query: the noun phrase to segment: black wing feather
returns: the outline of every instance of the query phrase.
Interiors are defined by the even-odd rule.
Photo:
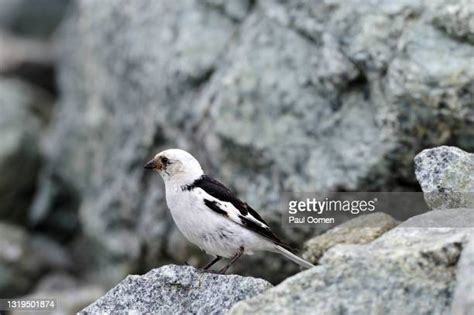
[[[221,200],[225,202],[230,202],[234,207],[238,209],[240,213],[244,216],[249,213],[255,218],[259,221],[266,225],[268,225],[260,215],[246,203],[242,201],[229,189],[219,181],[211,177],[203,174],[200,178],[195,181],[190,185],[186,185],[184,189],[189,190],[196,188],[200,188],[210,195],[217,199]]]
[[[247,217],[239,216],[243,226],[247,227],[250,230],[271,240],[275,243],[284,247],[291,251],[291,248],[277,237],[268,227],[261,227],[263,226],[257,224],[253,221],[246,218]]]
[[[213,197],[224,202],[230,202],[240,213],[239,217],[241,224],[250,230],[271,240],[277,244],[291,250],[289,246],[281,241],[270,229],[268,225],[260,215],[246,203],[242,201],[229,189],[219,181],[207,175],[203,175],[191,184],[183,187],[183,190],[192,190],[195,188],[200,188]],[[223,215],[228,216],[224,210],[220,209],[218,203],[207,200],[204,200],[205,204],[212,210]],[[265,227],[260,225],[246,217],[248,213],[254,218],[261,222]]]
[[[206,206],[215,212],[222,215],[227,216],[228,216],[226,211],[221,209],[216,201],[212,201],[207,199],[204,199],[204,202]]]

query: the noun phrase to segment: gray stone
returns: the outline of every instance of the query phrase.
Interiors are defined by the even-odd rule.
[[[260,296],[236,304],[231,310],[231,314],[301,313],[310,314],[449,314],[456,283],[457,263],[465,243],[474,233],[474,214],[471,209],[453,209],[444,211],[433,211],[414,217],[366,245],[338,245],[328,250],[320,261],[321,265],[292,277]],[[469,228],[446,227],[445,220],[451,220],[451,226],[468,226]]]
[[[264,280],[234,275],[222,275],[200,272],[192,267],[171,265],[167,265],[158,269],[154,269],[141,276],[129,276],[103,296],[80,312],[82,314],[111,314],[127,312],[136,312],[142,314],[169,314],[173,313],[184,314],[224,314],[236,302],[258,295],[272,286]]]
[[[454,209],[447,209],[447,214],[440,210],[436,210],[428,212],[422,215],[415,216],[401,223],[398,227],[405,228],[426,228],[433,227],[442,228],[470,228],[474,227],[473,216],[469,211],[473,208],[463,208],[452,211]],[[395,229],[389,233],[394,233],[408,231],[408,229]],[[423,229],[413,229],[412,231],[416,232],[423,231]],[[431,230],[427,228],[425,231],[429,234]],[[468,229],[465,232],[470,232]]]
[[[52,34],[62,19],[71,0],[37,0],[32,2],[27,0],[2,0],[0,3],[0,27],[22,36],[28,37],[47,38]]]
[[[407,177],[413,175],[413,164],[412,159],[416,153],[425,148],[449,143],[462,145],[465,149],[474,148],[472,125],[474,117],[473,102],[474,92],[473,88],[474,66],[472,60],[473,46],[453,39],[423,20],[408,28],[400,37],[397,48],[398,52],[388,67],[385,85],[386,92],[385,96],[388,101],[396,106],[398,111],[396,124],[397,136],[400,146],[394,153],[393,157],[397,160],[399,176]]]
[[[49,239],[38,235],[29,235],[26,231],[19,227],[5,223],[0,222],[0,296],[5,297],[13,297],[27,292],[44,272],[49,269],[63,270],[71,267],[71,262],[67,254],[63,248]]]
[[[319,260],[327,250],[338,244],[366,244],[376,239],[386,232],[397,226],[398,222],[389,215],[384,213],[374,213],[372,214],[364,215],[345,222],[333,228],[322,234],[311,239],[305,243],[304,248],[303,258],[313,263],[318,263]]]
[[[419,23],[413,27],[400,38],[400,52],[390,65],[388,72],[388,88],[390,88],[390,96],[396,101],[400,102],[400,106],[412,106],[412,115],[420,115],[418,123],[426,123],[425,119],[432,117],[437,114],[446,127],[454,127],[450,125],[455,121],[472,122],[474,118],[474,112],[471,99],[474,68],[472,61],[472,54],[473,46],[465,43],[453,40],[437,29],[423,23]],[[426,112],[423,117],[422,109]],[[428,64],[433,66],[423,67]],[[411,114],[407,110],[406,114]]]
[[[474,309],[474,279],[473,275],[474,265],[474,237],[471,237],[470,239],[464,247],[458,264],[457,275],[457,283],[455,289],[452,305],[452,313],[455,315],[469,315]]]
[[[41,278],[35,286],[33,292],[48,291],[59,291],[68,289],[78,286],[78,281],[73,276],[65,272],[58,271],[54,271],[51,273],[49,273]]]
[[[424,193],[425,199],[428,205],[434,209],[446,209],[460,207],[474,207],[474,155],[464,151],[456,147],[443,146],[424,150],[415,157],[416,170],[416,176]]]
[[[20,222],[25,221],[29,204],[32,198],[40,163],[39,141],[43,130],[47,123],[52,107],[52,100],[48,94],[25,83],[17,80],[0,78],[0,106],[3,112],[0,116],[0,132],[1,136],[0,147],[0,218]]]
[[[340,40],[345,55],[371,76],[385,69],[397,53],[397,43],[398,39],[405,29],[405,25],[409,23],[410,17],[417,17],[424,11],[423,1],[412,0],[386,1],[382,0],[354,2],[349,2],[342,0],[337,0],[328,2],[320,1],[307,1],[303,0],[287,1],[271,0],[258,2],[266,15],[284,26],[295,30],[316,42],[320,42],[323,36],[331,35]]]
[[[17,10],[19,2],[18,0],[5,0],[1,2],[0,3],[0,24],[2,28],[7,24],[9,24],[9,22],[12,18],[11,16],[15,14],[13,13]]]
[[[208,4],[217,8],[221,10],[227,15],[236,20],[240,20],[244,19],[251,8],[253,4],[253,0],[203,0]]]
[[[52,93],[55,93],[54,63],[53,43],[50,41],[44,41],[39,39],[19,37],[4,31],[0,28],[0,47],[3,47],[0,51],[0,76],[20,78],[25,82],[29,82],[36,86],[46,90]]]
[[[209,109],[217,119],[214,123],[213,135],[208,135],[205,145],[213,141],[220,143],[218,161],[236,161],[233,168],[224,167],[221,172],[226,182],[232,180],[239,191],[254,190],[259,192],[249,196],[250,202],[258,207],[265,204],[258,200],[262,190],[269,196],[278,196],[282,189],[303,191],[328,189],[339,185],[353,190],[372,166],[380,161],[379,155],[390,146],[378,128],[375,105],[365,101],[361,91],[338,93],[342,88],[358,77],[359,73],[355,65],[343,55],[336,41],[330,37],[326,38],[321,45],[316,45],[292,30],[285,28],[264,16],[254,14],[246,20],[242,27],[242,36],[227,58],[225,64],[214,75],[198,105],[213,104]],[[340,111],[332,108],[330,93],[333,98],[339,97],[342,103]],[[332,176],[324,176],[325,169],[332,169]],[[358,142],[370,143],[374,146],[357,146]],[[351,117],[360,116],[362,120],[354,121]],[[339,172],[346,165],[347,172]]]
[[[469,0],[451,0],[449,1],[445,1],[437,7],[433,15],[433,24],[445,31],[450,35],[460,40],[465,40],[471,43],[474,43],[474,3]]]
[[[15,36],[0,29],[0,44],[2,48],[0,52],[0,73],[4,74],[24,63],[36,63],[45,65],[53,62],[52,44],[36,39],[28,39]]]

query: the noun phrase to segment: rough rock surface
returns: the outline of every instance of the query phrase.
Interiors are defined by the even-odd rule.
[[[26,219],[29,202],[31,201],[40,162],[39,142],[41,133],[48,120],[52,106],[52,101],[47,94],[25,83],[16,80],[0,78],[0,106],[1,110],[0,121],[0,132],[1,136],[0,147],[0,218],[20,222]]]
[[[214,6],[233,19],[237,20],[241,20],[245,18],[250,9],[251,9],[253,0],[203,0],[211,6]]]
[[[313,263],[317,263],[324,253],[332,247],[338,244],[366,244],[376,239],[386,232],[397,226],[398,222],[389,215],[384,213],[374,213],[355,218],[333,228],[322,234],[311,239],[305,243],[303,257],[304,258]]]
[[[270,288],[271,284],[264,280],[234,275],[220,275],[200,272],[192,267],[168,265],[158,269],[154,269],[142,276],[129,276],[98,300],[83,310],[80,314],[113,314],[119,312],[136,312],[142,314],[224,314],[232,305],[241,300],[249,298],[261,293]]]
[[[76,201],[87,242],[92,244],[90,251],[100,250],[107,258],[100,263],[90,260],[90,269],[103,266],[98,274],[115,282],[134,270],[142,270],[166,261],[199,257],[177,232],[165,208],[160,178],[143,172],[142,165],[156,152],[167,147],[179,147],[193,152],[208,172],[229,184],[273,225],[279,221],[280,199],[284,191],[343,190],[389,190],[394,187],[415,185],[412,167],[413,156],[422,148],[448,142],[474,150],[473,113],[474,46],[451,36],[434,24],[433,13],[441,1],[392,1],[348,2],[344,0],[326,1],[125,1],[87,1],[77,1],[61,35],[60,85],[62,96],[57,117],[49,143],[48,166],[39,195],[43,205],[55,204],[56,190]],[[257,255],[250,260],[254,266],[252,273],[277,282],[296,270],[293,264],[274,257],[264,259]],[[299,245],[311,232],[301,229],[293,233],[282,233],[282,238]],[[45,219],[50,208],[37,206]]]
[[[469,0],[449,0],[451,1],[446,1],[436,9],[433,19],[434,24],[452,36],[460,40],[465,40],[473,44],[474,44],[474,3]]]
[[[474,207],[474,155],[455,147],[443,146],[424,150],[415,157],[416,170],[416,176],[424,193],[425,199],[428,205],[434,209],[447,209],[459,207]]]
[[[470,239],[464,247],[458,264],[457,276],[457,282],[454,294],[452,309],[454,315],[467,315],[474,310],[474,279],[473,275],[474,267],[474,237],[471,237]]]
[[[440,211],[432,211],[412,218],[367,245],[338,245],[329,250],[320,261],[321,265],[292,277],[257,298],[250,299],[237,304],[231,309],[230,314],[246,314],[250,312],[254,314],[279,313],[332,314],[449,314],[456,284],[457,263],[464,245],[474,234],[474,214],[471,209],[451,209]]]
[[[472,50],[474,46],[454,40],[448,37],[441,31],[428,24],[415,24],[402,35],[398,44],[400,52],[391,63],[387,71],[387,94],[389,98],[399,109],[399,140],[403,143],[402,148],[411,148],[411,155],[397,155],[397,159],[405,161],[404,169],[411,177],[413,174],[412,157],[423,148],[439,145],[447,142],[460,145],[465,148],[473,148],[473,131],[471,127],[474,120],[473,91],[474,63],[472,63]]]
[[[0,222],[0,296],[5,297],[13,297],[17,295],[26,293],[34,284],[43,273],[51,269],[63,270],[70,267],[71,263],[64,249],[55,243],[48,239],[37,235],[28,235],[26,231],[16,226]]]

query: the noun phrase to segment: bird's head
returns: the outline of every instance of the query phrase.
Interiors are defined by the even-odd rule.
[[[159,153],[145,165],[143,168],[158,171],[163,178],[165,182],[169,181],[173,181],[182,185],[189,184],[198,178],[204,173],[198,161],[189,153],[180,149],[169,149]]]

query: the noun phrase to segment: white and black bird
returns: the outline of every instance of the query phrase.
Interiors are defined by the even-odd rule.
[[[178,149],[169,149],[159,153],[143,167],[157,171],[162,177],[165,184],[167,205],[178,228],[187,239],[209,254],[216,257],[202,268],[206,270],[222,258],[231,258],[230,262],[218,272],[224,273],[243,254],[252,254],[256,251],[268,251],[282,254],[294,262],[309,269],[313,265],[292,253],[289,247],[278,238],[259,214],[246,203],[240,200],[231,190],[215,179],[204,174],[199,162],[188,152]]]

